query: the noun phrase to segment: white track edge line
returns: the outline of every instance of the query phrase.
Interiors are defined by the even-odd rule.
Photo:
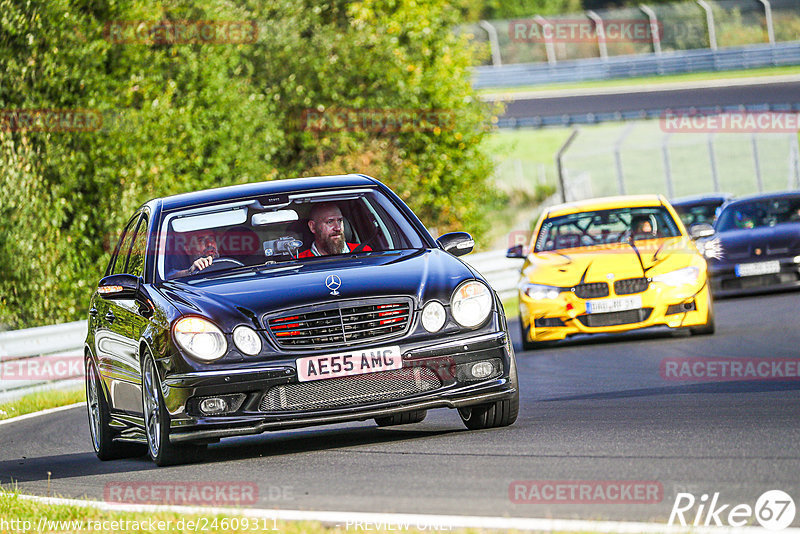
[[[0,426],[13,423],[32,418],[62,411],[86,405],[85,401],[81,402],[59,407],[51,408],[14,417],[8,419],[0,420]]]
[[[409,529],[416,527],[427,530],[461,528],[477,528],[528,531],[552,531],[622,533],[670,533],[713,534],[769,532],[760,527],[684,527],[642,522],[577,520],[569,519],[527,518],[381,513],[292,510],[245,509],[229,508],[167,505],[124,504],[18,494],[19,498],[46,504],[91,507],[105,511],[132,512],[171,512],[191,514],[235,515],[285,521],[309,521],[340,526],[358,522],[372,524],[374,528],[409,524]],[[798,527],[780,530],[781,534],[800,534]]]

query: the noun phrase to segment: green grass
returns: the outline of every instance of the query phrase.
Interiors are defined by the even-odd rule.
[[[353,525],[326,526],[316,522],[302,521],[285,521],[269,518],[248,518],[233,511],[228,514],[182,514],[178,512],[121,512],[103,511],[90,506],[78,506],[46,504],[19,498],[16,491],[0,493],[0,532],[74,532],[158,533],[223,532],[264,534],[268,532],[280,532],[286,534],[332,534],[365,531]],[[397,528],[382,528],[378,525],[371,524],[368,532],[396,532]],[[493,532],[486,529],[452,529],[458,534]],[[411,523],[408,532],[424,532]],[[84,523],[58,524],[53,522],[80,522]],[[3,521],[16,523],[4,525]],[[189,525],[190,520],[194,524],[194,528]],[[40,522],[44,528],[39,531]],[[31,526],[26,531],[24,526]]]
[[[27,395],[11,402],[0,404],[0,420],[8,419],[14,417],[51,408],[69,405],[85,401],[85,391],[82,389],[58,390],[43,391]]]
[[[571,83],[555,83],[505,88],[486,88],[478,91],[480,95],[495,94],[506,94],[511,95],[515,93],[561,89],[607,88],[646,85],[655,85],[667,83],[686,82],[727,79],[800,74],[800,66],[783,66],[755,69],[736,70],[717,72],[702,72],[673,75],[639,77],[608,80],[599,80]]]

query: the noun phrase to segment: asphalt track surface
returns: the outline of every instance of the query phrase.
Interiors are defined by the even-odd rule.
[[[613,94],[599,94],[568,96],[550,96],[542,98],[523,98],[506,103],[506,111],[502,118],[522,118],[586,114],[591,113],[595,114],[673,109],[738,106],[794,106],[800,102],[800,81],[739,86],[645,91]]]
[[[517,352],[521,385],[521,413],[515,425],[503,429],[467,432],[453,410],[430,411],[424,423],[383,429],[371,423],[353,423],[226,440],[211,446],[200,463],[160,469],[145,458],[99,462],[91,451],[85,408],[77,408],[0,426],[0,482],[16,481],[23,492],[46,495],[50,471],[52,495],[103,500],[106,484],[125,482],[233,481],[258,484],[259,507],[286,509],[666,521],[678,492],[720,494],[719,503],[751,504],[766,490],[780,489],[800,500],[800,381],[678,382],[663,380],[659,371],[663,358],[679,357],[798,358],[800,343],[800,292],[722,300],[716,303],[717,333],[711,337],[683,337],[654,332],[591,339],[533,352]],[[624,480],[657,481],[663,488],[663,499],[657,504],[519,504],[509,500],[509,484],[518,480]],[[512,323],[512,333],[518,342],[518,326]]]

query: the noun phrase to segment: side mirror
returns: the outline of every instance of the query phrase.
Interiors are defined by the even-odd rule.
[[[523,244],[518,244],[508,249],[506,256],[507,258],[511,258],[524,259],[526,256]]]
[[[105,277],[101,279],[97,290],[99,295],[105,299],[135,299],[139,292],[141,280],[139,277],[129,274],[116,274]]]
[[[440,236],[437,240],[437,244],[445,251],[455,256],[461,256],[472,252],[474,245],[474,240],[471,235],[465,232],[452,232]]]
[[[701,238],[705,238],[714,235],[715,231],[711,225],[703,223],[699,223],[691,226],[689,232],[691,237],[696,240]]]

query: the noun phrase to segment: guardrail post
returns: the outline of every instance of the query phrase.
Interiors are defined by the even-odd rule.
[[[629,123],[624,130],[615,143],[614,148],[614,153],[616,168],[619,194],[622,195],[626,194],[624,180],[624,174],[621,157],[621,147],[625,140],[634,128],[634,123]]]
[[[542,27],[548,61],[549,65],[556,65],[557,60],[553,43],[553,25],[541,16],[540,15],[536,15],[533,20]]]
[[[559,184],[561,191],[562,202],[567,202],[564,176],[564,172],[562,160],[564,154],[577,136],[579,132],[579,128],[574,128],[569,137],[561,147],[557,153],[556,158],[556,163],[558,174]]]
[[[707,140],[710,164],[712,175],[713,192],[720,192],[720,186],[715,155],[714,144],[714,134],[709,132]]]
[[[671,133],[666,133],[662,140],[662,154],[668,198],[672,199],[675,195],[671,172],[671,166],[669,156],[668,146]]]
[[[488,33],[492,57],[492,62],[493,66],[498,67],[502,66],[502,64],[499,41],[496,29],[492,24],[485,20],[479,21],[479,25]]]
[[[709,43],[711,49],[717,51],[717,46],[716,35],[714,18],[712,8],[706,0],[697,0],[698,5],[705,11],[707,23]]]
[[[797,134],[793,133],[790,136],[790,144],[792,155],[792,166],[794,181],[794,187],[800,189],[800,140]],[[793,189],[792,184],[789,184],[788,189]]]
[[[758,192],[761,193],[763,192],[763,185],[760,164],[756,133],[751,135],[751,140],[754,162],[756,177],[756,183]]]
[[[585,13],[595,24],[598,46],[600,56],[604,61],[608,59],[608,52],[603,20],[594,10],[589,10]]]
[[[660,31],[659,29],[657,16],[653,9],[646,5],[640,5],[638,8],[648,16],[650,23],[651,38],[653,46],[654,52],[657,55],[661,55]]]
[[[775,46],[775,38],[773,20],[770,0],[758,0],[764,5],[766,22],[769,42],[772,46]]]

